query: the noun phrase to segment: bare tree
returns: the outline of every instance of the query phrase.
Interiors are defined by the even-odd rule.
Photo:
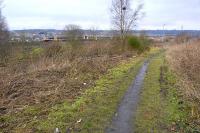
[[[80,40],[83,36],[83,31],[80,26],[72,24],[68,24],[70,25],[66,25],[64,29],[64,34],[69,41],[76,41]]]
[[[4,1],[0,0],[0,44],[5,44],[5,42],[7,42],[9,38],[9,34],[7,24],[5,20],[5,18],[2,14],[2,2]]]
[[[112,21],[114,28],[118,31],[120,31],[120,36],[123,42],[123,44],[128,33],[132,30],[135,25],[136,27],[136,23],[139,18],[141,14],[141,11],[143,7],[143,4],[139,4],[135,10],[134,11],[131,7],[131,3],[130,0],[112,0],[111,13],[112,17]]]
[[[4,1],[0,0],[0,66],[4,64],[6,63],[4,62],[7,62],[9,54],[10,54],[10,46],[8,42],[9,38],[9,34],[7,25],[5,19],[5,17],[3,17],[2,12],[2,2]]]

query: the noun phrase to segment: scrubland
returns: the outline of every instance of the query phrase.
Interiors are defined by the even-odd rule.
[[[35,120],[43,120],[51,114],[51,109],[57,105],[67,101],[70,105],[76,102],[88,89],[96,86],[96,81],[109,72],[107,71],[117,66],[123,62],[130,62],[131,58],[139,56],[137,50],[127,45],[128,46],[121,45],[117,39],[115,40],[103,40],[83,42],[78,42],[66,43],[62,42],[34,43],[21,44],[15,43],[1,47],[0,79],[0,96],[1,106],[0,110],[1,116],[1,122],[0,126],[3,131],[17,131],[21,132],[31,130],[20,130],[23,129],[30,129],[34,132],[33,128],[35,123],[27,126],[28,123]],[[56,118],[57,123],[63,120]],[[51,127],[51,131],[53,129],[56,127]],[[45,128],[46,130],[50,130]]]
[[[165,44],[160,45],[164,48],[165,52],[159,56],[155,58],[150,62],[149,69],[145,78],[143,88],[141,95],[141,99],[139,103],[135,122],[134,123],[137,132],[163,132],[161,133],[176,132],[186,133],[193,132],[200,132],[200,96],[199,86],[200,80],[200,62],[199,58],[200,54],[200,43],[198,39],[194,38],[188,40],[188,36],[186,39],[177,37],[175,41]]]
[[[173,69],[175,69],[182,78],[182,80],[184,80],[186,87],[184,91],[186,96],[192,98],[193,100],[197,99],[200,100],[200,90],[198,89],[200,86],[200,57],[199,59],[200,53],[200,41],[197,41],[186,44],[179,44],[167,47],[167,57],[169,62]]]
[[[106,73],[108,69],[113,67],[117,64],[122,60],[127,60],[128,58],[133,56],[134,52],[124,52],[120,50],[120,47],[113,45],[108,42],[104,42],[102,43],[98,43],[75,46],[68,44],[64,45],[56,43],[54,44],[46,44],[34,45],[30,46],[30,44],[22,45],[21,44],[12,46],[9,53],[11,53],[8,58],[6,62],[5,61],[1,63],[1,80],[1,95],[2,107],[6,106],[5,113],[8,108],[15,110],[22,109],[26,105],[30,105],[44,103],[49,103],[53,104],[63,99],[70,99],[72,100],[81,94],[82,90],[92,85],[94,80],[98,79],[100,75]]]
[[[200,53],[200,41],[197,39],[184,43],[174,44],[166,47],[167,51],[166,54],[166,58],[168,63],[171,68],[176,74],[177,75],[179,92],[182,96],[183,97],[183,101],[188,104],[188,110],[189,114],[188,121],[189,125],[193,127],[198,127],[199,131],[200,129],[200,88],[200,57],[199,59]]]
[[[164,47],[163,44],[154,46],[160,48],[150,48],[148,40],[141,38],[131,37],[127,40],[129,45],[122,45],[118,39],[68,43],[62,42],[32,43],[23,44],[14,43],[1,47],[0,66],[0,127],[2,132],[52,132],[57,128],[64,132],[66,131],[77,132],[104,132],[116,110],[119,103],[127,89],[134,79],[143,63],[145,59],[150,58],[150,64],[144,82],[137,111],[136,120],[134,117],[134,124],[137,132],[153,132],[194,132],[199,131],[200,108],[200,93],[199,89],[200,85],[200,62],[199,58],[200,52],[200,43],[197,39],[183,42],[176,44],[174,41]]]

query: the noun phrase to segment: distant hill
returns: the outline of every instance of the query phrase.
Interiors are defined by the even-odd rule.
[[[149,36],[161,36],[165,35],[170,36],[174,36],[178,35],[182,33],[185,33],[191,36],[198,36],[199,38],[200,34],[200,31],[198,30],[142,30],[144,31],[140,30],[135,30],[137,31],[132,31],[133,34],[139,34],[144,33]],[[10,32],[20,33],[24,32],[32,34],[47,33],[51,33],[58,34],[63,32],[63,30],[49,29],[28,29],[24,30],[14,30]],[[107,36],[114,35],[112,34],[116,31],[110,30],[98,30],[94,32],[99,35],[103,35]],[[86,35],[87,33],[87,35],[91,33],[91,31],[89,30],[83,30]]]
[[[165,35],[170,36],[176,36],[183,33],[187,34],[191,36],[200,36],[200,31],[198,30],[146,30],[144,31],[136,31],[136,33],[140,33],[143,32],[148,35],[151,36],[161,36]]]

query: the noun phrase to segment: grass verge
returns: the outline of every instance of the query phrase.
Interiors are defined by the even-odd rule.
[[[151,63],[150,63],[148,71],[144,81],[143,91],[141,95],[141,100],[138,107],[135,124],[137,133],[148,132],[160,132],[164,133],[173,132],[187,132],[192,130],[186,128],[187,127],[186,120],[188,116],[187,106],[186,105],[182,100],[179,92],[178,91],[176,84],[176,78],[174,74],[170,71],[164,60],[164,55],[162,54],[152,59]]]
[[[49,114],[47,119],[40,122],[38,126],[38,131],[44,132],[47,131],[47,132],[52,131],[56,127],[60,128],[63,131],[67,130],[75,132],[80,132],[84,133],[93,132],[91,133],[99,132],[97,133],[103,132],[108,123],[116,109],[118,103],[122,97],[125,91],[128,87],[137,73],[143,62],[140,57],[139,59],[135,59],[129,63],[122,64],[118,67],[109,71],[109,73],[96,82],[96,86],[86,91],[84,95],[71,105],[66,102],[61,104],[54,107]]]

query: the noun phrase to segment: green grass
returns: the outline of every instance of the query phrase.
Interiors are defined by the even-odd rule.
[[[93,133],[97,132],[99,133],[104,132],[104,130],[108,124],[114,113],[116,109],[118,104],[125,92],[128,87],[137,73],[142,64],[144,59],[140,58],[137,58],[128,63],[124,63],[115,69],[111,69],[107,75],[103,76],[100,80],[96,81],[96,86],[93,88],[87,90],[83,95],[83,96],[76,100],[76,102],[72,104],[68,103],[67,101],[56,106],[52,108],[49,114],[47,119],[43,120],[38,123],[38,121],[35,122],[37,126],[37,132],[52,132],[56,127],[64,131],[68,128],[73,131],[80,131],[83,133],[93,132]]]
[[[176,78],[174,75],[169,69],[166,63],[164,62],[164,58],[163,53],[155,58],[153,58],[149,66],[149,68],[147,74],[145,78],[143,87],[143,91],[141,95],[141,100],[138,107],[135,124],[137,133],[150,132],[160,133],[177,132],[185,132],[186,130],[186,126],[185,122],[187,118],[188,114],[186,109],[187,109],[186,105],[181,101],[181,98],[178,94],[176,83]]]
[[[125,62],[113,69],[109,70],[109,72],[98,80],[93,88],[88,89],[80,98],[76,100],[76,102],[72,104],[65,102],[52,108],[49,114],[47,119],[40,121],[37,127],[38,132],[52,132],[56,127],[62,130],[62,131],[66,131],[66,129],[76,132],[78,131],[82,133],[90,133],[88,132],[97,133],[104,133],[105,129],[109,124],[116,110],[119,103],[124,95],[124,94],[134,79],[139,70],[143,63],[146,58],[153,54],[158,53],[158,50],[154,49],[149,53],[142,57],[133,58],[129,63]]]
[[[95,82],[95,86],[86,90],[74,103],[67,101],[63,102],[52,107],[42,108],[36,105],[27,107],[25,110],[20,113],[12,115],[6,116],[2,116],[0,120],[7,124],[15,125],[7,131],[22,132],[34,132],[38,133],[53,132],[55,128],[59,128],[63,133],[67,129],[73,132],[90,133],[88,132],[97,133],[103,133],[105,129],[110,123],[112,118],[115,113],[116,109],[124,94],[134,79],[145,59],[148,58],[154,54],[158,53],[158,49],[153,49],[152,51],[143,56],[140,56],[132,59],[128,62],[123,62],[118,66],[114,68],[109,70],[108,73]]]

